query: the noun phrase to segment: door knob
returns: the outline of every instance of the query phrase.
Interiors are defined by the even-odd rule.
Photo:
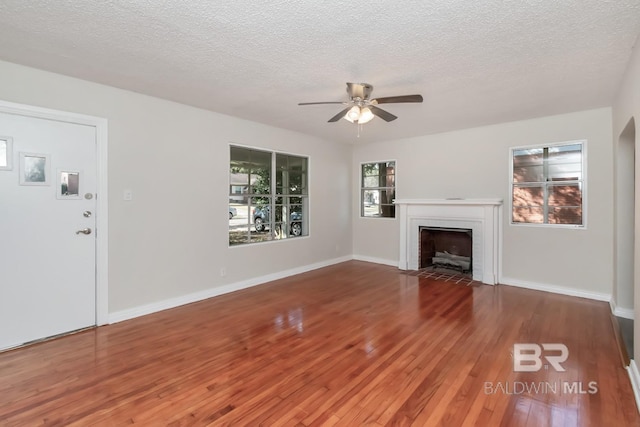
[[[87,228],[80,230],[76,231],[76,234],[83,234],[88,235],[92,233],[92,232],[91,228]]]

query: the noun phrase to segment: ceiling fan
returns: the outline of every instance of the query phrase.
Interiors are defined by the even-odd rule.
[[[378,107],[379,104],[400,103],[422,103],[424,98],[420,95],[411,95],[395,96],[369,99],[374,86],[366,83],[346,83],[349,100],[345,102],[312,102],[300,103],[297,105],[340,104],[348,106],[327,121],[330,122],[336,122],[342,118],[352,123],[361,124],[369,122],[376,116],[388,122],[397,119],[396,116]]]

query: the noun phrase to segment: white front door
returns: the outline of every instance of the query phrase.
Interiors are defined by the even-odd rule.
[[[96,156],[96,127],[6,113],[0,113],[0,156],[3,148],[12,147],[11,159],[12,169],[0,168],[0,350],[36,340],[91,326],[96,324]]]

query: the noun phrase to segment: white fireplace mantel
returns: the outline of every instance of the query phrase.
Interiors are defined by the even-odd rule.
[[[399,268],[403,270],[417,270],[419,266],[419,227],[427,227],[463,228],[472,230],[472,269],[473,279],[488,284],[498,284],[501,232],[502,199],[403,199],[395,200],[394,204],[398,206],[398,214],[400,221],[400,241]]]

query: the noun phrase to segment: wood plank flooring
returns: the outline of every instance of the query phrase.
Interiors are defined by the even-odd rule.
[[[136,425],[148,426],[247,425],[282,426],[359,425],[382,426],[632,426],[640,424],[629,380],[620,362],[607,303],[504,286],[468,285],[405,274],[393,267],[350,261],[219,297],[0,354],[0,426],[105,426]],[[564,343],[570,351],[562,373],[547,364],[539,372],[514,372],[512,356],[514,343]]]

